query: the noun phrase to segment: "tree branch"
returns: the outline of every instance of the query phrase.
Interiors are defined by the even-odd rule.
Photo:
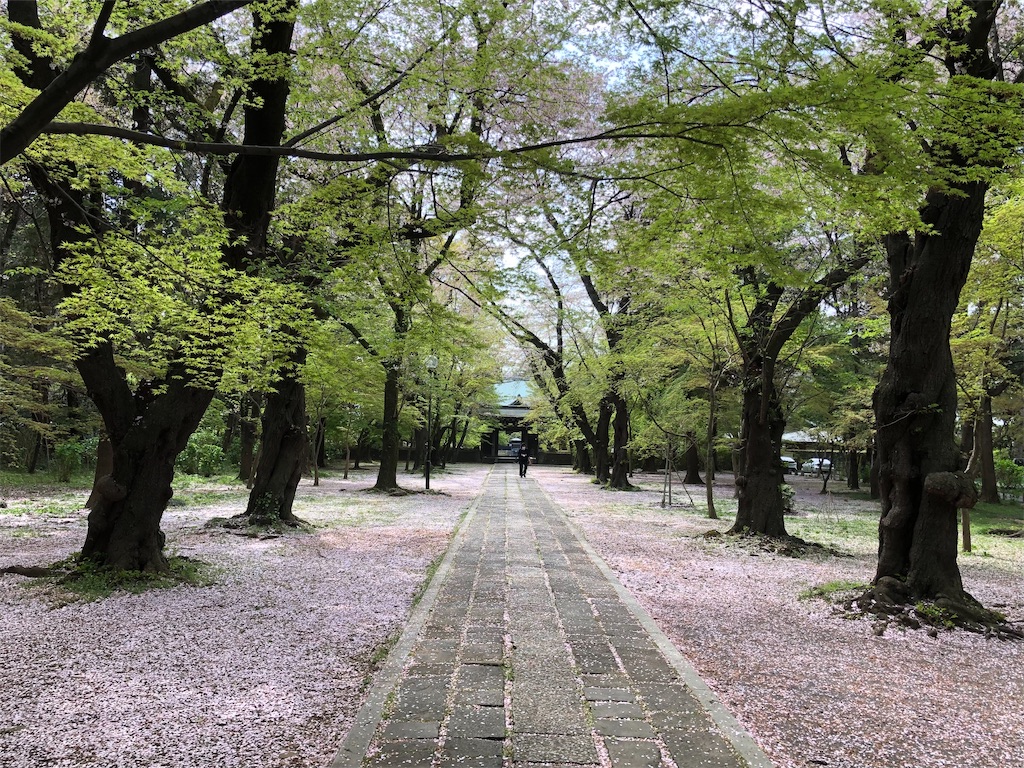
[[[25,150],[60,112],[84,88],[113,64],[154,45],[204,25],[233,11],[250,4],[254,0],[210,0],[180,13],[111,40],[102,36],[114,2],[104,3],[88,46],[76,56],[68,68],[56,76],[22,111],[18,116],[0,131],[0,165],[5,164]]]

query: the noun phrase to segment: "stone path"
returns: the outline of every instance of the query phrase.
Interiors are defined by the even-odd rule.
[[[515,465],[496,465],[387,663],[331,768],[373,767],[562,768],[770,768],[771,763],[711,694],[674,648],[532,479],[519,479]]]

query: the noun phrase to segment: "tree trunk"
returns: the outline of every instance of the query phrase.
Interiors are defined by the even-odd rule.
[[[37,468],[39,457],[43,443],[43,438],[40,432],[34,432],[34,437],[26,463],[26,473],[30,475],[34,474]]]
[[[85,505],[85,508],[92,510],[102,497],[98,489],[100,479],[113,473],[113,448],[109,439],[104,436],[99,442],[97,446],[96,465],[93,486],[89,497]]]
[[[784,522],[785,500],[782,491],[784,479],[781,457],[781,439],[786,424],[770,370],[763,372],[760,361],[755,360],[745,374],[742,408],[740,469],[736,476],[738,503],[737,516],[730,533],[756,533],[779,539],[787,535]]]
[[[385,363],[384,401],[383,405],[381,458],[374,489],[381,491],[389,491],[398,489],[397,474],[400,458],[399,407],[400,389],[399,374],[399,361],[393,360]]]
[[[614,409],[613,424],[613,443],[612,464],[609,484],[612,489],[627,490],[633,487],[629,481],[629,457],[628,453],[629,429],[629,420],[628,405],[623,397],[616,390],[610,397]]]
[[[889,576],[904,581],[912,597],[967,599],[957,562],[957,507],[971,508],[976,500],[973,485],[959,470],[959,453],[954,437],[957,398],[955,376],[949,344],[951,318],[969,270],[984,215],[985,184],[977,182],[959,185],[962,196],[930,191],[921,219],[935,230],[912,237],[902,232],[885,238],[890,274],[891,340],[887,366],[874,395],[882,514],[879,529],[879,551],[876,581]]]
[[[225,420],[225,427],[222,435],[221,444],[221,450],[226,455],[230,452],[235,436],[238,430],[238,425],[240,418],[240,414],[232,410],[227,416]]]
[[[418,426],[414,430],[412,445],[415,446],[415,450],[410,449],[412,457],[411,467],[406,467],[414,472],[421,470],[424,466],[426,459],[426,455],[428,448],[428,443],[427,428],[424,426]]]
[[[848,489],[853,490],[860,490],[860,453],[858,449],[852,449],[848,451],[847,482]]]
[[[248,483],[253,476],[257,437],[257,422],[260,417],[260,407],[254,395],[246,395],[242,402],[239,424],[240,455],[238,479]]]
[[[113,448],[112,472],[97,479],[94,489],[96,499],[89,516],[82,556],[119,570],[166,571],[167,562],[163,554],[164,535],[160,530],[161,515],[173,494],[171,486],[175,460],[200,422],[214,395],[212,390],[192,387],[185,383],[182,366],[174,366],[164,381],[141,386],[134,394],[129,390],[123,371],[116,365],[110,345],[102,344],[83,354],[76,363],[90,394],[102,417]]]
[[[590,445],[588,441],[582,439],[574,441],[575,450],[574,451],[574,469],[581,474],[592,474],[594,471],[591,460],[590,449]]]
[[[261,441],[256,476],[245,513],[253,525],[269,525],[281,522],[293,524],[297,521],[291,509],[308,450],[308,439],[306,427],[305,390],[296,373],[305,361],[306,352],[303,347],[292,352],[288,368],[267,398],[263,412]]]
[[[970,472],[970,462],[973,455],[975,444],[974,419],[970,418],[963,418],[961,426],[960,445],[961,465],[964,471]]]
[[[981,481],[979,500],[985,502],[997,504],[1001,502],[995,473],[994,458],[992,408],[992,397],[986,393],[981,398],[975,429],[974,451],[971,462],[977,461],[976,469]]]
[[[715,387],[709,387],[709,417],[706,438],[706,456],[707,470],[706,497],[709,519],[718,519],[714,501],[714,438],[716,430],[717,396]]]
[[[688,433],[687,437],[688,445],[685,455],[686,472],[683,482],[687,484],[703,485],[704,483],[699,474],[699,451],[694,433]]]
[[[595,441],[593,445],[594,455],[594,468],[597,481],[601,484],[607,483],[610,478],[610,459],[608,447],[611,423],[614,412],[614,406],[609,397],[605,396],[599,404],[599,413],[595,433]]]

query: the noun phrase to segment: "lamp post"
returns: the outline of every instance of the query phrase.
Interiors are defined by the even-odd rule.
[[[425,360],[425,365],[429,373],[428,388],[428,409],[426,431],[425,483],[425,490],[430,490],[431,457],[432,451],[432,438],[431,434],[432,424],[432,399],[433,377],[439,361],[436,355],[431,354]]]

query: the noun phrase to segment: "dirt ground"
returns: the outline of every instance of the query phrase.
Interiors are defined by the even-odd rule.
[[[434,493],[394,497],[365,493],[374,476],[369,471],[300,486],[296,513],[316,526],[314,532],[255,539],[205,523],[243,510],[244,491],[208,485],[180,490],[164,518],[170,552],[206,563],[210,583],[83,601],[21,576],[0,576],[0,764],[10,768],[144,766],[162,768],[328,766],[362,700],[378,647],[401,627],[431,562],[443,553],[460,515],[479,491],[487,467],[462,466],[432,477]],[[1024,768],[1024,645],[958,632],[888,631],[877,637],[868,621],[842,619],[825,601],[800,598],[808,588],[838,580],[866,582],[873,572],[874,545],[869,536],[855,536],[878,521],[872,503],[818,494],[820,481],[795,477],[797,517],[786,518],[790,531],[838,550],[794,559],[706,533],[727,529],[733,501],[727,484],[715,489],[725,520],[709,521],[701,510],[704,488],[675,486],[673,507],[663,508],[660,476],[637,476],[638,492],[608,492],[564,469],[539,466],[529,472],[561,506],[779,767],[830,766],[845,768]],[[85,535],[84,493],[53,492],[28,498],[9,493],[0,515],[0,566],[49,564],[77,552]],[[1017,621],[1024,620],[1024,544],[979,539],[975,553],[960,559],[966,585],[975,596]],[[423,479],[410,476],[402,481],[415,488]]]

